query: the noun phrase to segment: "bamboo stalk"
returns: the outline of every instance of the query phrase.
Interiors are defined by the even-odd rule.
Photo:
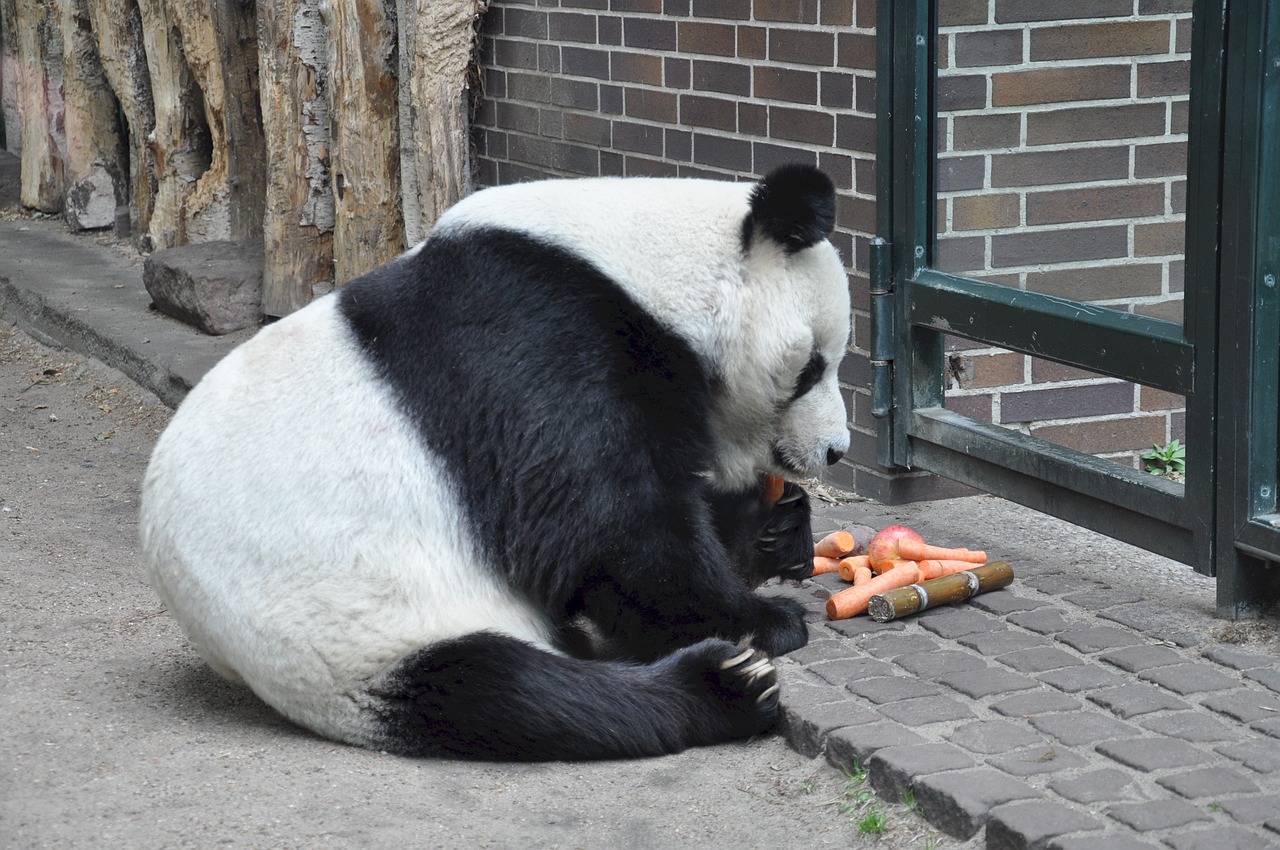
[[[868,613],[871,619],[877,622],[886,622],[945,604],[960,602],[974,595],[1005,587],[1012,582],[1014,577],[1011,565],[1004,561],[995,561],[960,572],[885,592],[872,597],[868,603]]]

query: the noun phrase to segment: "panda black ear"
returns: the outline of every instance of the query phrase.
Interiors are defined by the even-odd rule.
[[[836,216],[835,186],[825,174],[812,166],[795,164],[775,168],[754,188],[750,200],[750,212],[743,224],[742,236],[744,248],[749,246],[754,233],[758,230],[783,246],[789,254],[813,245],[826,238],[834,228]]]

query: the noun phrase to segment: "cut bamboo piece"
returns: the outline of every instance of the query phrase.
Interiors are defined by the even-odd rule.
[[[977,594],[1005,587],[1011,583],[1014,577],[1011,565],[1004,561],[996,561],[967,570],[877,594],[868,601],[867,611],[871,619],[877,622],[886,622],[940,605],[959,602]]]

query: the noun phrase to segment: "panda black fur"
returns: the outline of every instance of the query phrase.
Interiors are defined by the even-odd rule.
[[[426,243],[268,328],[227,356],[187,397],[158,443],[144,482],[141,531],[149,578],[202,656],[220,675],[243,682],[288,718],[332,739],[399,753],[509,759],[578,759],[655,755],[759,733],[776,718],[778,688],[769,657],[803,646],[807,635],[798,604],[750,592],[764,577],[806,575],[811,549],[807,499],[792,482],[772,510],[761,503],[761,475],[810,476],[848,449],[848,431],[835,373],[849,336],[849,299],[841,262],[826,238],[834,222],[834,192],[826,177],[808,167],[788,167],[753,185],[694,180],[603,179],[520,184],[476,193],[445,214]],[[587,622],[606,658],[589,656],[571,635],[576,622]]]

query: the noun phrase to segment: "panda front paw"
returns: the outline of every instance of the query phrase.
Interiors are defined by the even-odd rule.
[[[772,657],[782,655],[803,647],[808,641],[808,630],[804,619],[806,610],[798,601],[784,597],[756,597],[759,604],[755,627],[751,634],[751,644]]]
[[[813,549],[811,519],[811,508],[807,492],[797,484],[786,481],[781,498],[772,507],[765,523],[754,544],[756,568],[760,573],[785,579],[802,579],[811,576],[813,564]]]

